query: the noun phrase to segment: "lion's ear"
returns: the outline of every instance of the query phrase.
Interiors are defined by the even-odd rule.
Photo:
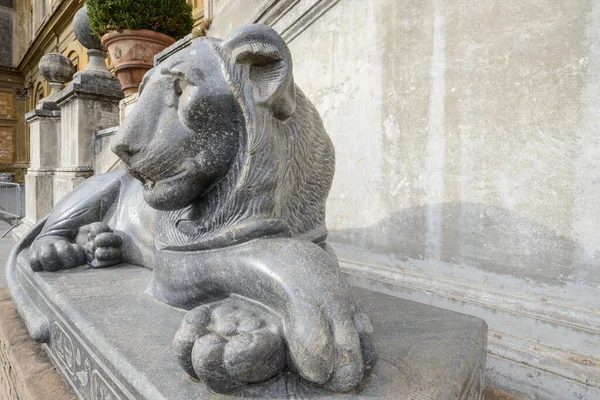
[[[295,112],[296,102],[295,87],[292,74],[292,63],[290,51],[281,36],[273,29],[261,24],[252,24],[240,28],[234,31],[227,40],[222,43],[223,48],[229,52],[234,62],[249,65],[249,79],[254,87],[254,94],[259,105],[269,108],[277,119],[284,120],[290,117]]]

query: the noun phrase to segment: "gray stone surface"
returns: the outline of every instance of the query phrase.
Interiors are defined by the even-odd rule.
[[[101,393],[110,394],[113,399],[139,398],[160,399],[231,398],[210,391],[206,386],[188,378],[179,366],[171,350],[171,340],[186,312],[157,302],[143,292],[152,274],[150,270],[134,266],[125,266],[100,270],[84,267],[53,273],[33,273],[25,264],[20,270],[21,280],[39,308],[48,316],[52,336],[47,348],[53,361],[80,398],[96,398]],[[430,399],[482,399],[485,363],[487,327],[480,319],[360,289],[356,291],[366,311],[373,318],[375,343],[380,349],[380,360],[371,376],[364,384],[361,394],[336,395],[318,390],[286,372],[263,384],[231,394],[230,397],[267,398],[375,398],[401,400]]]

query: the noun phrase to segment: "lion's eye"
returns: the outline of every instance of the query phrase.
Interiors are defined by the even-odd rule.
[[[174,80],[174,90],[176,95],[180,97],[183,92],[183,88],[181,79],[178,78]]]

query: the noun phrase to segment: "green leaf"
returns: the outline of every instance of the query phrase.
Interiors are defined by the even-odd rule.
[[[100,36],[112,30],[121,31],[127,29],[148,29],[168,35],[176,39],[180,39],[191,32],[193,27],[192,6],[184,0],[86,0],[91,30]]]

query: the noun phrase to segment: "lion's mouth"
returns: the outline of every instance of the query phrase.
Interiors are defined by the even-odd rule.
[[[142,182],[146,190],[151,190],[154,188],[155,184],[155,183],[153,180],[146,176],[142,174],[141,173],[142,181]]]
[[[153,190],[157,183],[161,182],[162,183],[169,183],[178,180],[186,175],[188,171],[185,169],[177,173],[170,176],[158,179],[156,178],[152,178],[144,174],[139,171],[133,169],[129,169],[129,172],[133,177],[141,182],[146,190]]]
[[[130,169],[129,172],[133,177],[141,182],[146,190],[152,190],[156,184],[154,180],[140,172],[132,169]]]

